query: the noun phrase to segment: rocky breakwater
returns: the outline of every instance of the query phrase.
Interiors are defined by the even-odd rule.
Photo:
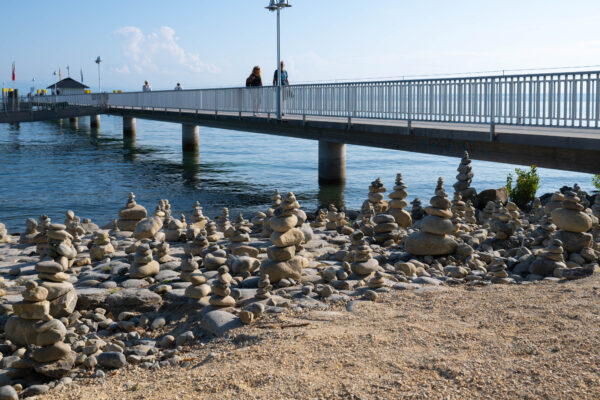
[[[129,193],[128,201],[125,207],[119,211],[118,228],[123,231],[128,231],[133,232],[140,221],[147,217],[147,210],[142,206],[137,204],[135,200],[135,196],[133,193]]]
[[[580,199],[574,192],[570,191],[565,196],[560,207],[555,208],[551,213],[552,219],[558,230],[553,237],[560,240],[564,245],[566,251],[570,253],[575,252],[579,252],[584,248],[592,247],[593,239],[592,233],[587,233],[591,230],[593,223],[592,216],[584,211],[585,207],[580,203]]]
[[[454,232],[455,228],[451,219],[453,215],[450,209],[451,205],[443,186],[443,180],[440,176],[435,191],[435,196],[430,199],[430,206],[425,208],[427,215],[423,220],[421,224],[421,230],[410,234],[404,241],[406,251],[415,255],[429,255],[431,256],[452,254],[456,251],[458,244],[450,235]]]
[[[14,377],[29,376],[33,370],[38,373],[53,378],[59,378],[71,372],[75,359],[70,346],[63,341],[67,332],[65,325],[59,320],[53,318],[50,314],[50,305],[48,299],[48,290],[37,285],[36,281],[27,281],[23,294],[23,301],[13,304],[14,315],[8,318],[4,327],[6,338],[18,346],[29,347],[23,358],[12,365]]]
[[[267,248],[268,259],[262,263],[260,270],[262,274],[268,274],[272,283],[278,282],[282,279],[290,279],[299,280],[302,274],[302,270],[307,266],[308,262],[305,258],[296,255],[296,250],[300,250],[305,239],[303,231],[295,227],[298,222],[297,211],[300,207],[293,193],[289,192],[284,198],[280,206],[275,209],[273,217],[270,220],[270,227],[273,231],[270,238],[273,245]]]

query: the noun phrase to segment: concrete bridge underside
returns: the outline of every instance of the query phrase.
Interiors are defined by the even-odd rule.
[[[108,114],[124,116],[125,120],[138,118],[185,124],[182,132],[183,148],[198,143],[197,130],[191,132],[190,127],[201,126],[286,136],[319,141],[319,176],[322,181],[345,180],[345,144],[349,144],[458,157],[467,149],[473,159],[524,165],[536,165],[542,167],[589,173],[600,173],[600,131],[588,129],[520,127],[497,125],[493,135],[488,125],[423,122],[413,122],[409,128],[406,121],[353,119],[349,125],[348,119],[315,117],[306,119],[299,116],[286,116],[281,122],[264,115],[255,116],[249,115],[181,112],[177,110],[167,111],[109,108]]]

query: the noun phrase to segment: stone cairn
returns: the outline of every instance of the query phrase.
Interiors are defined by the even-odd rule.
[[[420,220],[425,216],[425,212],[423,208],[422,209],[422,204],[419,198],[415,198],[411,203],[412,207],[411,211],[411,215],[412,221],[416,221]]]
[[[477,224],[476,211],[476,210],[471,201],[469,201],[471,200],[467,201],[466,206],[464,218],[464,222],[468,224],[473,225]]]
[[[407,252],[417,255],[445,255],[454,253],[458,245],[454,239],[448,236],[454,232],[455,227],[451,219],[453,216],[450,209],[451,204],[443,187],[443,180],[440,176],[435,192],[435,196],[430,199],[430,206],[425,208],[425,212],[429,215],[423,219],[420,231],[410,234],[405,240],[405,248]]]
[[[187,237],[186,234],[187,228],[187,224],[185,220],[185,216],[181,213],[181,220],[177,220],[176,218],[171,218],[167,224],[167,228],[165,234],[165,240],[168,242],[185,242]]]
[[[544,209],[541,203],[541,200],[537,197],[535,197],[532,205],[532,209],[530,213],[528,218],[531,223],[536,223],[540,221],[545,214]]]
[[[376,271],[377,271],[379,264],[377,260],[372,258],[372,252],[370,246],[366,243],[364,234],[359,229],[350,235],[351,243],[351,265],[350,263],[351,270],[354,274],[362,276],[368,275]]]
[[[171,219],[171,206],[168,200],[169,199],[160,199],[157,206],[157,211],[158,211],[162,212],[163,216],[163,220],[164,226],[162,227],[166,228],[168,223]]]
[[[209,242],[207,239],[207,231],[201,228],[194,238],[192,242],[187,242],[184,247],[184,251],[189,254],[193,256],[201,256],[203,251],[209,247]],[[188,236],[189,234],[192,232],[188,232]]]
[[[389,204],[390,209],[389,214],[393,216],[396,222],[401,228],[409,228],[412,224],[412,220],[411,215],[404,209],[409,204],[404,200],[407,196],[406,188],[407,188],[402,179],[402,174],[398,173],[395,182],[394,191],[390,193],[389,197],[392,199]]]
[[[375,234],[374,230],[375,224],[373,220],[375,216],[375,212],[370,202],[367,201],[363,203],[360,214],[361,222],[360,220],[359,229],[365,234],[363,235],[371,237]]]
[[[557,226],[559,230],[555,235],[563,244],[566,251],[570,253],[576,252],[580,252],[583,248],[592,247],[593,241],[592,233],[586,233],[591,230],[593,223],[592,218],[588,214],[584,212],[585,207],[580,203],[580,199],[574,191],[567,192],[560,208],[555,208],[551,214],[553,222]]]
[[[210,297],[209,304],[214,307],[231,307],[235,306],[235,300],[230,296],[231,292],[230,285],[233,278],[229,273],[229,270],[227,266],[221,266],[218,270],[218,275],[213,284],[212,289],[213,295]]]
[[[273,232],[271,228],[269,223],[270,219],[274,214],[274,210],[280,206],[282,198],[277,188],[274,193],[270,198],[271,202],[271,206],[266,213],[266,217],[263,222],[263,228],[262,232],[261,237],[265,238],[269,238]]]
[[[24,347],[32,345],[36,346],[29,355],[36,372],[54,378],[59,378],[70,373],[75,361],[75,357],[69,344],[62,342],[66,334],[66,328],[60,320],[54,319],[50,314],[50,304],[47,298],[49,293],[46,288],[38,286],[35,281],[31,280],[25,283],[25,290],[22,294],[24,300],[13,304],[14,315],[9,318],[5,325],[6,337],[15,345]]]
[[[200,202],[196,201],[192,215],[192,222],[188,227],[192,227],[196,228],[203,229],[205,228],[208,221],[207,216],[206,218],[203,214],[202,207],[200,206]]]
[[[136,249],[134,257],[134,261],[129,271],[130,278],[135,279],[143,279],[158,274],[160,270],[160,266],[158,262],[154,260],[152,251],[148,243],[141,243]]]
[[[517,228],[517,224],[513,220],[507,208],[499,204],[495,209],[495,213],[493,214],[490,228],[492,232],[496,233],[496,239],[501,240],[505,240],[513,235]]]
[[[26,228],[24,233],[23,231],[20,235],[19,243],[23,244],[27,244],[34,243],[34,239],[39,233],[37,229],[38,225],[34,218],[28,218],[26,221]]]
[[[90,249],[90,257],[92,261],[99,261],[104,259],[107,257],[113,257],[115,253],[115,249],[111,243],[108,231],[97,231],[94,232],[92,241]]]
[[[210,286],[206,282],[206,277],[200,273],[197,269],[188,274],[186,280],[192,284],[185,289],[185,295],[190,298],[199,300],[207,298],[212,291]],[[197,267],[198,264],[190,257],[191,265],[195,265]]]
[[[133,193],[129,193],[128,201],[125,207],[119,211],[118,216],[119,214],[118,226],[120,230],[125,231],[129,231],[133,232],[138,223],[146,217],[147,213],[146,209],[142,206],[137,204],[135,200],[135,196]]]
[[[38,278],[42,281],[42,285],[46,290],[50,308],[50,314],[55,317],[62,317],[70,315],[74,311],[77,300],[77,296],[72,284],[68,282],[70,275],[66,273],[74,263],[77,253],[71,242],[72,236],[66,231],[66,227],[61,224],[51,224],[47,232],[49,249],[47,251],[47,257],[35,265],[35,269],[38,274]]]
[[[559,268],[563,269],[567,268],[564,258],[564,251],[563,244],[559,239],[554,239],[536,258],[530,266],[529,271],[533,274],[544,276],[548,276],[553,275],[555,270]]]
[[[219,239],[218,231],[217,226],[214,221],[210,221],[207,226],[206,231],[206,235],[207,239],[210,243],[214,243],[218,241]]]
[[[327,230],[336,230],[343,225],[342,219],[343,221],[345,218],[345,213],[341,212],[332,204],[328,205],[327,217],[328,223],[327,221],[325,228]]]
[[[386,190],[380,178],[378,178],[374,181],[373,181],[369,187],[368,201],[372,204],[376,214],[379,213],[383,213],[387,212],[389,206],[387,201],[383,199],[386,198],[384,194]]]
[[[496,205],[493,201],[489,201],[479,215],[480,223],[483,227],[487,226],[491,223],[493,216],[496,211]]]
[[[264,222],[267,217],[267,216],[264,212],[258,211],[253,216],[252,221],[251,219],[252,225],[252,231],[256,233],[261,233],[263,228]]]
[[[325,209],[321,208],[322,209],[319,209],[315,218],[315,220],[310,223],[310,226],[314,228],[320,228],[325,227],[325,226],[327,222],[327,212]]]
[[[258,289],[256,294],[255,297],[259,299],[267,299],[271,297],[271,295],[270,291],[271,291],[273,287],[270,282],[270,279],[268,274],[263,274],[258,284]]]
[[[459,193],[464,201],[471,201],[477,207],[477,193],[474,188],[470,187],[473,177],[473,175],[469,153],[465,151],[458,168],[457,167],[458,175],[456,176],[457,182],[453,185],[456,192]]]
[[[395,222],[395,218],[391,215],[385,214],[378,214],[373,218],[375,225],[374,230],[374,234],[373,238],[376,243],[382,245],[392,245],[399,235],[397,231],[399,225]]]
[[[196,260],[194,256],[186,252],[184,255],[181,265],[180,279],[185,282],[189,282],[191,275],[199,272],[198,268],[202,262],[201,258],[199,259],[200,263]]]
[[[36,251],[42,259],[46,255],[49,247],[48,241],[47,232],[51,223],[50,218],[46,215],[41,215],[39,218],[39,231],[38,235],[34,239],[36,246]]]
[[[544,210],[545,214],[550,215],[551,215],[554,210],[562,207],[562,203],[565,199],[565,197],[562,193],[557,191],[558,192],[553,193],[549,202],[544,206]]]
[[[540,222],[540,226],[532,232],[532,246],[537,246],[541,245],[545,246],[549,245],[552,237],[556,231],[556,225],[553,224],[550,216],[544,215]]]
[[[261,274],[268,274],[272,283],[276,283],[283,279],[290,279],[299,280],[302,274],[302,269],[308,265],[307,260],[300,256],[295,256],[296,250],[302,249],[302,244],[304,240],[304,235],[302,231],[295,227],[298,221],[296,214],[300,207],[293,193],[289,192],[284,198],[280,206],[276,209],[273,216],[270,220],[270,226],[273,231],[270,239],[273,245],[267,248],[268,259],[261,266]]]
[[[492,278],[495,283],[501,283],[500,279],[504,279],[508,278],[507,266],[503,259],[496,257],[492,261],[487,267],[488,274],[487,275]]]
[[[165,242],[162,242],[157,245],[156,250],[157,250],[156,257],[159,263],[162,264],[172,262],[177,260],[174,257],[170,256],[170,247],[169,243]]]
[[[252,257],[257,257],[259,253],[259,249],[249,245],[250,241],[250,237],[251,229],[241,213],[240,213],[236,221],[234,231],[232,235],[229,239],[231,243],[229,247],[229,251],[235,256],[239,256],[245,253]]]
[[[223,233],[223,234],[225,238],[229,238],[233,233],[234,229],[229,220],[229,211],[227,207],[222,208],[222,214],[216,218],[217,226],[218,230]]]

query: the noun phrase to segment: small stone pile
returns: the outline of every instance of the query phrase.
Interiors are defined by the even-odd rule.
[[[398,173],[395,182],[394,191],[390,193],[389,197],[392,199],[389,205],[390,209],[388,213],[395,218],[395,222],[402,228],[409,228],[412,224],[412,220],[411,215],[404,209],[409,204],[404,200],[407,196],[406,188],[407,188],[402,179],[402,174]]]
[[[270,291],[271,291],[273,287],[270,282],[270,279],[268,274],[263,274],[259,282],[258,283],[258,288],[257,292],[255,296],[258,299],[267,299],[272,296],[271,295]]]
[[[593,239],[592,233],[586,233],[591,230],[593,222],[591,216],[584,212],[585,207],[580,202],[580,198],[576,196],[576,192],[570,191],[565,194],[565,196],[560,208],[555,208],[551,214],[553,222],[557,226],[559,230],[555,235],[563,244],[566,251],[570,253],[576,252],[580,252],[583,248],[592,247]]]
[[[185,289],[185,295],[190,298],[200,300],[205,300],[206,303],[209,303],[207,298],[212,291],[210,286],[206,282],[206,277],[197,271],[191,273],[188,277],[187,281],[193,283]]]
[[[209,242],[207,239],[207,233],[204,229],[200,229],[194,238],[192,242],[187,242],[184,247],[186,253],[190,254],[194,256],[201,256],[204,250],[209,247]]]
[[[181,268],[180,279],[185,282],[189,282],[191,275],[198,273],[199,263],[194,257],[194,256],[188,253],[184,253],[184,256],[181,264]],[[202,263],[202,259],[200,257],[199,261]]]
[[[79,217],[76,216],[72,210],[68,210],[66,214],[65,220],[64,224],[68,233],[70,233],[73,237],[73,241],[77,243],[81,242],[81,237],[86,233],[85,230],[81,224]]]
[[[373,181],[369,187],[368,201],[372,204],[374,209],[376,213],[385,213],[388,209],[389,206],[387,201],[383,199],[386,198],[384,194],[386,190],[380,178],[378,178],[374,181]]]
[[[422,209],[422,204],[419,198],[415,198],[411,203],[412,207],[411,211],[411,215],[412,221],[416,221],[420,220],[425,216],[425,212],[423,208]]]
[[[251,219],[252,225],[252,231],[255,232],[260,232],[262,231],[265,219],[267,216],[264,212],[258,211],[253,216],[252,221]]]
[[[327,230],[338,230],[336,229],[344,223],[340,222],[345,218],[345,213],[339,212],[335,205],[329,204],[327,212],[327,222],[325,228]]]
[[[448,236],[454,232],[455,227],[451,219],[453,216],[450,210],[451,204],[443,187],[443,180],[440,176],[435,192],[435,196],[430,199],[430,206],[425,208],[425,211],[428,215],[423,220],[421,224],[421,230],[410,234],[405,240],[405,248],[407,252],[417,255],[445,255],[454,253],[458,245],[454,239]]]
[[[162,242],[157,245],[156,249],[157,251],[156,255],[157,261],[161,264],[169,263],[175,261],[176,261],[176,259],[170,255],[170,244],[166,242]]]
[[[321,208],[322,209],[319,209],[315,218],[315,220],[310,223],[310,226],[314,228],[320,228],[324,227],[327,223],[327,212],[325,209]]]
[[[302,249],[302,244],[305,238],[303,232],[299,229],[295,227],[298,221],[296,214],[300,207],[293,193],[289,192],[285,197],[279,207],[274,211],[274,215],[270,220],[270,226],[273,231],[270,239],[273,245],[267,248],[267,253],[269,258],[261,265],[261,274],[268,274],[272,282],[276,283],[283,279],[290,279],[299,280],[302,274],[302,269],[308,265],[307,259],[295,255],[296,251]]]
[[[106,231],[96,231],[93,235],[92,243],[90,249],[90,257],[92,261],[98,261],[102,260],[107,257],[113,257],[115,253],[115,250],[110,240],[109,233]]]
[[[453,185],[456,192],[459,193],[464,201],[471,201],[477,207],[477,193],[474,188],[470,187],[473,178],[473,174],[469,154],[466,150],[457,169],[458,175],[456,176],[457,182]]]
[[[147,213],[146,209],[142,206],[137,204],[135,200],[135,196],[133,193],[129,193],[128,201],[125,207],[119,211],[118,216],[119,214],[118,226],[120,230],[125,231],[129,231],[133,232],[140,221],[147,217]]]
[[[363,232],[365,236],[371,237],[375,234],[374,230],[375,224],[373,220],[374,216],[375,216],[375,212],[370,202],[366,201],[363,204],[360,215],[361,220],[359,225],[359,229]]]
[[[229,238],[233,233],[234,229],[229,220],[229,211],[227,207],[222,208],[222,212],[221,216],[218,216],[216,220],[217,224],[217,227],[220,232],[222,232],[225,238]]]
[[[22,232],[20,235],[19,243],[23,244],[27,244],[34,243],[34,239],[39,233],[37,229],[38,225],[36,220],[32,218],[28,218],[26,221],[26,225],[25,232]]]
[[[397,231],[398,225],[395,219],[392,215],[384,214],[377,214],[373,219],[375,224],[374,229],[374,233],[373,240],[378,244],[387,246],[392,245],[399,235]]]
[[[50,305],[48,299],[48,290],[43,287],[39,287],[35,281],[31,280],[25,283],[25,290],[22,294],[24,300],[13,304],[14,315],[9,318],[4,326],[7,339],[17,346],[36,346],[28,356],[32,362],[36,372],[53,378],[59,378],[71,372],[75,359],[70,346],[63,342],[67,331],[65,327],[61,321],[53,318],[50,314]],[[23,367],[29,368],[31,364]]]
[[[464,217],[464,222],[468,224],[475,225],[477,222],[476,214],[476,210],[470,200],[468,201],[467,202]]]
[[[235,300],[230,296],[231,292],[230,285],[232,281],[233,277],[229,274],[229,270],[227,266],[221,266],[218,270],[218,274],[217,278],[214,282],[212,288],[212,292],[213,294],[210,298],[209,302],[211,306],[216,307],[231,307],[235,306]]]
[[[549,202],[544,206],[544,210],[545,214],[550,215],[551,215],[554,210],[562,207],[562,203],[565,199],[565,197],[562,193],[557,191],[558,192],[553,193]]]
[[[511,216],[507,208],[499,204],[495,209],[495,213],[493,214],[490,228],[492,232],[496,233],[496,239],[501,240],[505,240],[512,236],[517,229],[517,225]]]
[[[169,223],[168,221],[167,228],[165,234],[165,240],[168,242],[185,242],[187,237],[186,234],[187,228],[187,224],[185,220],[185,216],[181,213],[181,220],[174,218],[170,218]]]
[[[51,224],[51,219],[46,215],[41,215],[39,218],[39,231],[38,235],[34,239],[36,246],[36,251],[42,259],[46,255],[49,248],[47,232]]]
[[[455,221],[461,220],[464,219],[466,212],[467,208],[466,204],[463,200],[461,194],[457,192],[454,192],[454,196],[452,201],[451,204],[451,210],[453,214]]]
[[[157,211],[158,211],[162,212],[163,216],[163,221],[166,225],[171,218],[171,206],[168,199],[160,199],[157,206]]]
[[[559,268],[567,268],[564,258],[564,251],[563,244],[559,239],[554,239],[549,246],[544,249],[533,262],[530,266],[530,273],[543,276],[549,276],[553,275],[555,270]]]
[[[550,216],[544,215],[540,222],[540,226],[532,232],[532,240],[533,238],[532,246],[536,246],[540,245],[547,246],[550,242],[553,235],[556,231],[556,225],[553,224]]]
[[[479,218],[480,220],[480,224],[484,226],[489,225],[491,222],[496,209],[496,205],[493,201],[489,201],[481,212]]]
[[[263,222],[263,228],[262,232],[261,237],[266,238],[270,237],[272,232],[269,221],[272,216],[273,218],[274,210],[280,206],[282,198],[277,188],[274,193],[270,198],[271,202],[271,206],[266,213],[266,217]]]
[[[208,219],[203,214],[202,207],[200,206],[200,202],[197,201],[194,207],[194,209],[192,215],[192,222],[189,227],[195,227],[200,229],[204,229],[206,226]]]
[[[141,243],[136,249],[134,257],[134,261],[129,271],[130,278],[135,279],[142,279],[156,275],[160,272],[160,266],[158,262],[154,260],[152,251],[148,243]]]
[[[545,214],[545,212],[540,199],[537,197],[535,197],[532,205],[532,209],[530,213],[528,218],[531,223],[536,223],[540,221]]]
[[[350,265],[352,273],[362,276],[368,275],[378,270],[379,265],[378,261],[372,257],[372,252],[370,246],[365,242],[364,234],[360,231],[355,231],[351,236],[351,240],[353,249],[351,256],[352,261]]]

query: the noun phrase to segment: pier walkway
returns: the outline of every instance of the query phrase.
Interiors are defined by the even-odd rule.
[[[198,151],[200,143],[198,125],[294,137],[319,141],[319,180],[324,181],[343,181],[345,177],[345,144],[351,144],[461,157],[465,149],[476,159],[594,173],[600,172],[600,72],[573,72],[567,73],[370,82],[300,85],[282,87],[282,108],[284,115],[279,121],[275,116],[277,87],[208,89],[194,90],[89,94],[35,98],[39,102],[69,105],[55,111],[54,118],[73,118],[90,114],[92,125],[99,125],[99,113],[123,116],[123,136],[135,135],[135,118],[157,120],[182,124],[182,148],[186,151]],[[19,118],[13,113],[0,113],[0,122],[18,122],[52,118],[52,112],[44,109],[45,115],[37,117],[35,111],[29,111],[29,118]]]

